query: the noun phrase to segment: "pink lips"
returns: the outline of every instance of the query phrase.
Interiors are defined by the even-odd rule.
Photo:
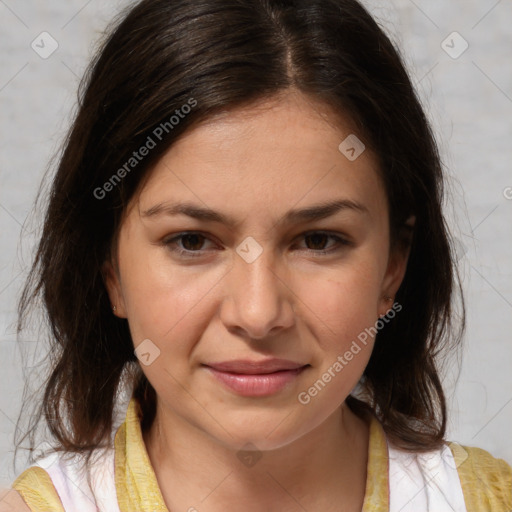
[[[229,388],[240,395],[258,397],[270,395],[284,388],[287,384],[295,379],[308,365],[303,364],[281,359],[270,359],[261,361],[238,360],[213,363],[205,365],[212,375]]]

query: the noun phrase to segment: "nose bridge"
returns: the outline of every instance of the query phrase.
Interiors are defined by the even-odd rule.
[[[240,270],[241,277],[255,293],[266,288],[273,288],[275,278],[275,269],[274,271],[275,261],[274,254],[270,247],[270,243],[265,246],[261,245],[251,237],[248,238],[237,247],[237,252],[240,257],[236,267]]]
[[[259,243],[254,237],[247,237],[236,249],[237,253],[227,292],[231,306],[228,313],[223,320],[227,323],[243,329],[252,337],[257,338],[266,336],[268,332],[277,326],[289,325],[292,320],[290,304],[286,292],[287,287],[283,285],[277,276],[276,261],[274,257],[274,253],[269,244]]]
[[[262,300],[271,301],[275,301],[278,290],[275,273],[275,261],[274,254],[268,242],[264,245],[252,237],[248,237],[237,247],[236,251],[239,257],[235,265],[236,275],[235,280],[239,280],[240,286],[237,286],[236,293],[247,293],[253,297],[253,302],[257,304]],[[257,305],[261,307],[262,303]]]

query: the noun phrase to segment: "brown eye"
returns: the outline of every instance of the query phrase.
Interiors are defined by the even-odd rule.
[[[182,245],[185,250],[196,251],[201,249],[205,239],[205,237],[196,233],[192,233],[194,234],[189,234],[183,235],[178,238],[182,240]]]
[[[303,234],[302,236],[306,244],[306,251],[315,255],[325,255],[339,251],[342,247],[339,246],[349,246],[353,244],[345,239],[339,236],[325,232],[317,231]],[[329,248],[325,248],[328,244],[329,240],[333,240],[335,243]]]
[[[164,240],[163,239],[162,244],[174,253],[181,257],[196,257],[205,255],[206,250],[204,246],[205,241],[212,241],[207,237],[201,233],[193,232],[185,232]]]
[[[328,242],[329,236],[323,233],[314,233],[305,236],[305,240],[309,240],[313,246],[314,247],[307,247],[314,250],[324,250],[324,245]]]

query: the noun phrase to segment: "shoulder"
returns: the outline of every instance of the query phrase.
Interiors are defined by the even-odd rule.
[[[8,499],[12,500],[12,504],[5,508],[0,505],[0,512],[11,512],[18,511],[22,512],[46,510],[51,510],[57,512],[64,512],[63,506],[56,490],[48,473],[41,467],[34,466],[25,470],[22,474],[17,477],[12,486],[13,491]]]
[[[469,510],[489,509],[498,512],[508,512],[512,510],[512,466],[502,459],[494,457],[491,453],[481,448],[465,446],[453,442],[448,444],[453,454],[454,464],[457,469],[466,502]]]
[[[21,496],[17,490],[11,489],[6,490],[0,490],[0,512],[31,512],[31,510]]]
[[[108,510],[114,512],[118,511],[114,475],[114,455],[113,450],[101,450],[97,449],[92,455],[89,461],[81,453],[55,452],[39,460],[35,464],[24,471],[13,483],[12,488],[18,492],[32,511],[44,511],[61,512],[78,510],[82,512],[94,512],[98,510]]]

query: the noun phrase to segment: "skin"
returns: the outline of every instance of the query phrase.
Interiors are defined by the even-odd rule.
[[[375,158],[368,148],[353,162],[338,150],[338,144],[354,131],[349,119],[335,119],[327,107],[293,90],[284,95],[210,119],[183,135],[159,161],[127,209],[119,231],[116,259],[105,263],[106,286],[117,317],[127,318],[135,347],[148,338],[161,352],[149,366],[140,365],[157,393],[157,416],[143,438],[166,504],[172,510],[224,511],[235,502],[244,511],[340,510],[361,511],[366,486],[369,424],[350,411],[344,401],[358,382],[371,355],[373,339],[306,405],[299,403],[298,394],[309,389],[366,328],[372,326],[392,305],[383,296],[394,297],[403,279],[409,252],[390,250],[387,200]],[[268,397],[243,397],[229,390],[211,376],[202,363],[240,359],[260,360],[271,356],[311,365],[283,390]],[[238,223],[233,227],[180,215],[143,216],[143,212],[165,201],[189,201],[233,217]],[[328,218],[305,223],[277,224],[287,211],[343,198],[363,204],[367,212],[345,209]],[[262,247],[262,253],[250,264],[235,251],[249,235]],[[262,456],[253,467],[244,466],[236,453],[250,441]],[[305,232],[326,230],[351,242],[343,246],[333,238],[310,239]],[[163,242],[185,231],[200,231],[205,238],[179,240],[167,246]],[[172,248],[194,250],[201,256],[179,256]],[[332,251],[326,255],[317,254],[322,249]]]
[[[0,489],[0,512],[31,512],[31,510],[18,492],[12,489]]]

